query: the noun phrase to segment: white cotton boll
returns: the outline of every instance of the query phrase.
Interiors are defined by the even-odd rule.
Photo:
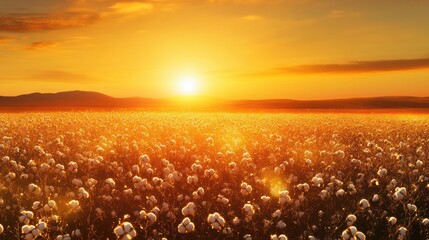
[[[54,222],[58,222],[60,219],[61,218],[57,215],[52,215],[51,218]]]
[[[263,202],[263,203],[267,203],[271,198],[268,196],[262,196],[261,199]]]
[[[416,166],[419,168],[423,166],[423,161],[419,160],[416,161]]]
[[[77,200],[72,200],[68,203],[72,208],[73,210],[77,210],[79,206],[79,201]]]
[[[354,214],[349,214],[346,219],[347,225],[347,226],[351,226],[356,222],[357,218]]]
[[[71,238],[69,234],[64,234],[66,235],[59,235],[54,239],[57,240],[71,240]]]
[[[229,199],[225,198],[223,195],[219,194],[217,200],[217,202],[219,202],[225,205],[227,205],[229,203]]]
[[[251,185],[250,185],[245,182],[243,182],[243,184],[242,182],[240,186],[241,188],[240,193],[244,196],[246,196],[250,194],[251,193],[253,189],[252,189]]]
[[[287,236],[283,234],[282,234],[278,236],[278,240],[288,240]]]
[[[400,227],[398,230],[398,239],[405,239],[405,237],[408,231],[405,227]]]
[[[377,175],[381,177],[383,177],[387,175],[387,169],[385,168],[380,167],[378,171],[377,170]]]
[[[358,240],[365,240],[366,238],[365,234],[359,231],[358,231],[355,236],[355,239]]]
[[[243,208],[246,213],[246,214],[253,215],[254,211],[253,206],[250,204],[245,204]]]
[[[41,208],[41,204],[40,201],[35,201],[34,203],[33,201],[32,208],[33,210],[37,210]]]
[[[365,199],[361,199],[359,203],[359,207],[362,209],[366,209],[366,208],[370,207],[369,201]]]
[[[182,233],[186,233],[186,229],[184,225],[180,224],[178,227],[178,232],[184,234]]]
[[[281,209],[280,211],[279,209],[275,211],[272,215],[273,218],[277,218],[281,216],[282,212],[281,214]]]
[[[150,160],[149,156],[145,154],[145,155],[140,156],[139,159],[139,160],[141,164],[145,164],[150,162]]]
[[[343,189],[338,189],[340,190],[337,190],[335,194],[337,197],[342,196],[346,193],[345,192]]]
[[[157,216],[153,213],[149,213],[147,216],[148,220],[152,223],[153,223],[157,220]]]
[[[41,235],[41,231],[37,228],[36,228],[32,230],[31,234],[35,237],[36,237]]]
[[[284,229],[286,227],[286,223],[283,223],[285,222],[281,220],[277,222],[276,227],[279,229]]]
[[[191,215],[194,216],[196,211],[196,207],[194,203],[193,202],[189,202],[186,206],[182,208],[182,214],[185,216]]]
[[[82,233],[81,233],[80,229],[75,229],[77,230],[72,231],[72,236],[79,237],[81,237]]]
[[[424,218],[422,221],[422,225],[424,226],[428,226],[429,224],[429,219],[428,218]]]
[[[289,191],[285,190],[284,191],[280,191],[279,194],[280,194],[279,199],[279,204],[290,203],[292,202],[292,200],[290,196],[289,195]]]
[[[405,187],[395,188],[395,193],[393,195],[394,200],[399,201],[403,200],[407,195],[407,191]]]
[[[311,180],[314,186],[319,187],[324,183],[324,180],[321,178],[314,176],[316,177],[311,178],[313,179]]]
[[[391,225],[395,225],[397,222],[397,218],[395,217],[392,217],[388,218],[388,223]]]
[[[72,180],[72,184],[76,186],[77,187],[83,186],[81,185],[83,184],[82,180],[78,179],[76,179],[76,178]]]
[[[121,236],[125,234],[125,232],[123,228],[121,227],[123,226],[118,226],[114,229],[114,233],[118,236]]]
[[[351,226],[350,228],[349,226],[349,230],[352,236],[355,236],[357,232],[357,228],[355,226]]]
[[[2,224],[0,224],[0,235],[4,232],[4,228]]]
[[[372,199],[373,202],[378,202],[379,200],[379,195],[378,194],[374,194],[373,198]]]
[[[28,234],[32,229],[30,225],[25,225],[21,227],[21,232],[24,234]]]
[[[123,223],[124,229],[124,231],[127,233],[131,231],[132,227],[131,223],[127,222],[125,222]]]
[[[47,224],[44,222],[40,222],[37,224],[37,228],[41,231],[45,230],[47,228]]]
[[[238,217],[234,217],[233,222],[234,225],[239,225],[241,221],[240,220]]]
[[[225,226],[226,221],[224,219],[219,213],[215,212],[216,213],[210,214],[207,218],[207,222],[211,225],[212,229],[217,230],[221,230],[221,228]]]
[[[252,236],[249,234],[245,234],[243,237],[244,240],[252,240]]]
[[[416,212],[417,210],[417,206],[413,204],[408,203],[407,206],[408,210],[411,212]]]
[[[182,220],[182,221],[178,226],[178,232],[181,233],[187,233],[194,232],[195,230],[195,226],[187,216],[186,218]]]

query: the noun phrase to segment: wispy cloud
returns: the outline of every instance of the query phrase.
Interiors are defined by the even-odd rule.
[[[149,12],[153,10],[154,6],[152,3],[144,2],[118,2],[110,7],[114,12],[122,14],[126,14],[140,12]]]
[[[417,59],[398,59],[386,60],[364,61],[353,61],[348,63],[338,64],[322,64],[302,65],[294,66],[290,67],[278,68],[273,71],[276,73],[281,73],[304,74],[315,74],[332,73],[336,74],[359,73],[378,72],[401,71],[413,70],[422,69],[429,69],[429,58],[421,58]]]
[[[0,31],[17,32],[29,32],[34,31],[53,30],[77,27],[81,27],[89,25],[95,23],[99,18],[99,14],[92,12],[67,12],[69,13],[53,14],[34,14],[30,13],[26,14],[18,14],[0,15]]]
[[[28,50],[36,50],[48,48],[53,47],[56,45],[54,42],[44,41],[39,41],[37,42],[33,42],[25,46],[25,49]]]
[[[256,15],[248,15],[241,18],[243,20],[249,21],[253,21],[262,20],[263,18],[262,16]]]
[[[4,37],[0,36],[0,44],[2,44],[10,42],[14,40],[15,40],[15,38],[9,37]]]
[[[329,12],[328,17],[334,19],[349,17],[359,17],[361,15],[360,13],[355,11],[337,10],[331,10],[333,11]]]

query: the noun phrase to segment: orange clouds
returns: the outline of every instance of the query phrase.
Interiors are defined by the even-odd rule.
[[[140,12],[147,12],[152,11],[154,7],[153,4],[145,2],[119,2],[110,7],[115,13],[126,14]]]
[[[25,32],[49,30],[53,30],[77,27],[81,27],[89,25],[94,23],[99,19],[99,15],[95,13],[83,12],[68,12],[70,13],[54,14],[18,14],[0,15],[0,31],[19,32]]]
[[[14,38],[8,37],[4,37],[0,36],[0,44],[6,43],[14,40]]]
[[[47,48],[54,47],[55,45],[55,43],[46,41],[40,41],[36,42],[33,42],[29,44],[26,46],[25,47],[26,50],[37,50]]]
[[[400,71],[423,69],[429,69],[429,58],[422,58],[420,59],[401,59],[387,60],[365,61],[355,61],[347,63],[341,64],[325,64],[303,65],[296,66],[277,69],[280,73],[305,74],[334,73],[335,74],[360,73],[377,72]]]

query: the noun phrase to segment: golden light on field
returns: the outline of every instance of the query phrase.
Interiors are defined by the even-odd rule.
[[[196,77],[192,75],[183,75],[179,80],[178,88],[178,92],[182,95],[193,95],[197,93],[198,92],[198,88],[199,86],[198,81]]]
[[[263,178],[263,182],[269,186],[270,194],[275,197],[279,197],[281,191],[287,190],[287,187],[285,182],[280,178],[273,175],[274,173],[269,174],[271,175],[267,175]]]

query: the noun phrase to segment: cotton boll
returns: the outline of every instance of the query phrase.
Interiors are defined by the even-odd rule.
[[[54,239],[57,240],[71,240],[71,238],[69,234],[64,234],[66,235],[59,235]]]
[[[80,204],[78,200],[72,200],[68,203],[69,205],[70,206],[71,206],[74,211],[78,210],[79,208],[79,204]]]
[[[185,216],[191,215],[194,216],[196,211],[196,207],[194,203],[193,202],[189,202],[186,206],[182,208],[182,214]]]
[[[240,187],[241,187],[240,193],[244,196],[245,196],[249,195],[252,191],[253,190],[252,186],[246,183],[247,182],[242,182],[244,183],[241,183]]]
[[[423,161],[419,160],[416,161],[416,165],[419,169],[420,168],[423,166]]]
[[[354,214],[349,214],[346,219],[347,225],[350,226],[351,226],[356,222],[357,218]]]
[[[125,232],[123,228],[121,227],[123,226],[118,226],[114,229],[114,233],[118,236],[121,236],[125,234]]]
[[[182,220],[182,221],[178,226],[178,232],[183,234],[186,233],[190,233],[195,231],[195,226],[187,216],[186,218]]]
[[[416,205],[408,203],[407,206],[408,210],[411,212],[416,212],[417,210],[417,209]]]
[[[281,220],[277,222],[276,227],[276,228],[280,229],[284,229],[286,227],[286,223],[283,223],[285,222]]]
[[[123,222],[114,229],[114,232],[116,236],[120,239],[131,239],[137,236],[137,233],[132,224],[128,222]],[[80,233],[80,230],[79,231]]]
[[[363,199],[362,198],[359,202],[359,206],[361,209],[365,209],[369,207],[370,207],[370,205],[368,201],[369,200]]]
[[[157,218],[157,217],[154,213],[150,213],[147,215],[147,219],[148,219],[150,223],[152,223],[156,222]]]
[[[238,217],[234,217],[233,221],[233,225],[239,225],[241,221],[240,220]]]
[[[280,195],[279,200],[279,204],[291,203],[292,201],[291,197],[289,195],[289,191],[285,190],[284,191],[280,191],[279,193]]]
[[[270,199],[270,197],[268,196],[261,196],[261,199],[263,203],[267,203]]]
[[[47,227],[47,224],[44,222],[39,222],[36,226],[40,231],[44,231]]]
[[[398,230],[398,239],[402,239],[401,240],[405,239],[408,231],[405,227],[400,227]]]
[[[429,219],[428,218],[424,218],[422,221],[422,225],[424,226],[428,226],[429,224]]]
[[[0,235],[4,232],[4,228],[2,224],[0,224]]]
[[[395,225],[397,222],[397,218],[395,217],[392,217],[388,218],[388,223],[391,225]]]
[[[359,231],[358,231],[355,236],[355,239],[358,240],[365,240],[366,238],[365,234]]]
[[[340,190],[337,190],[335,194],[337,197],[344,196],[345,192],[343,189],[338,189]]]
[[[211,225],[212,229],[219,231],[220,230],[224,227],[226,222],[222,216],[218,213],[216,212],[212,214],[209,214],[207,218],[207,222]]]
[[[393,195],[394,200],[398,201],[402,201],[407,195],[407,191],[405,187],[395,188],[395,193]]]
[[[249,234],[245,234],[243,237],[244,240],[252,240],[252,236]]]

